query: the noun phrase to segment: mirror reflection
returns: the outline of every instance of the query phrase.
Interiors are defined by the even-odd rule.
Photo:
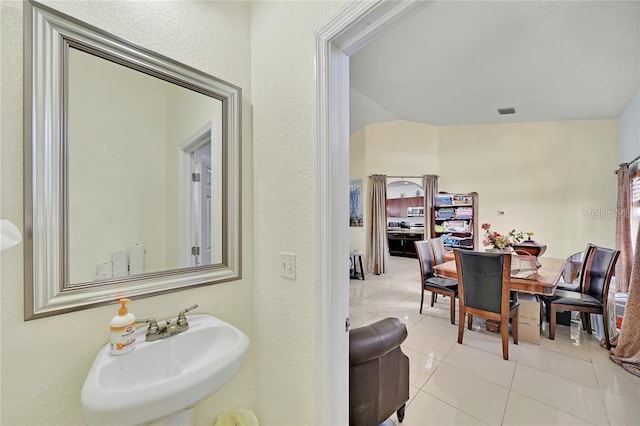
[[[67,236],[68,276],[66,282],[70,285],[193,266],[218,264],[222,262],[222,101],[74,48],[68,49],[67,94]]]
[[[111,303],[118,298],[138,298],[241,279],[241,200],[242,90],[238,86],[122,39],[31,0],[25,6],[25,124],[24,128],[25,212],[25,321]]]

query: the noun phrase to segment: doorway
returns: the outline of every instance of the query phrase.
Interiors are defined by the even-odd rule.
[[[317,182],[316,205],[317,256],[316,295],[317,305],[316,424],[348,424],[348,364],[349,296],[348,287],[349,215],[349,56],[355,53],[380,34],[399,23],[418,8],[424,7],[429,3],[416,1],[354,2],[335,18],[316,33],[316,81],[317,103],[316,107],[317,139]]]
[[[178,180],[179,184],[178,226],[179,255],[180,267],[190,267],[214,264],[219,260],[221,254],[219,248],[221,241],[221,236],[216,234],[218,219],[213,217],[213,206],[217,204],[219,196],[218,191],[213,183],[217,165],[213,138],[216,133],[210,120],[183,142],[178,150],[179,160]]]

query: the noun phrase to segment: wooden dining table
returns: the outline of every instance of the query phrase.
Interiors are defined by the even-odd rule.
[[[535,277],[526,279],[522,278],[511,277],[509,281],[509,286],[511,290],[519,292],[540,295],[553,295],[561,275],[566,262],[566,259],[561,259],[545,257],[537,259],[541,265],[538,269]],[[450,260],[441,264],[433,266],[434,272],[438,275],[457,279],[458,277],[455,260]]]

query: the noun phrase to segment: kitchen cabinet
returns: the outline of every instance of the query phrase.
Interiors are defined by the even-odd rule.
[[[395,218],[396,217],[407,217],[407,209],[410,207],[420,207],[424,206],[424,197],[403,197],[405,198],[387,199],[387,217]]]
[[[424,239],[424,234],[421,232],[388,232],[388,243],[390,255],[417,258],[417,254],[414,242],[419,241]]]
[[[478,194],[474,192],[466,194],[457,194],[440,192],[435,196],[432,219],[432,238],[443,237],[445,246],[468,249],[472,250],[476,248],[477,231],[477,222],[476,218],[477,214]]]

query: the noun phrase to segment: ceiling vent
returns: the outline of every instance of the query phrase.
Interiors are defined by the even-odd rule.
[[[500,115],[502,115],[515,114],[516,112],[515,108],[511,107],[509,108],[500,108],[497,110]]]

